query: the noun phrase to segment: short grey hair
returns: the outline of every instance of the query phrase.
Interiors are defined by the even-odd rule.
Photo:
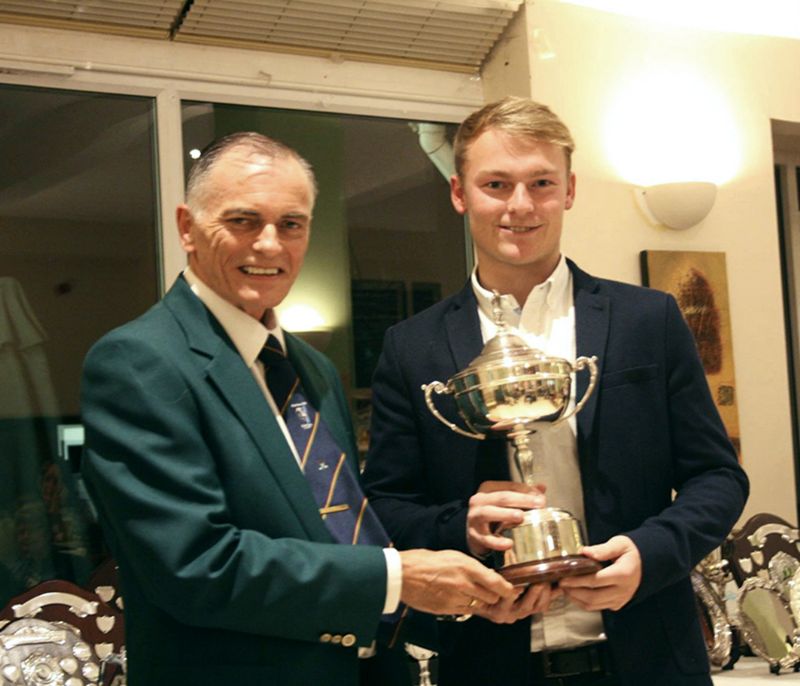
[[[314,198],[318,190],[315,176],[310,163],[292,148],[274,139],[256,132],[249,131],[233,133],[212,141],[201,153],[200,157],[193,163],[190,169],[186,185],[185,198],[188,205],[195,211],[199,211],[201,207],[199,197],[202,193],[202,188],[212,170],[224,155],[233,149],[244,149],[261,154],[271,159],[294,159],[307,174]]]

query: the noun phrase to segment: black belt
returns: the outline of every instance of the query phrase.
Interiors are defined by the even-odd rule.
[[[595,680],[599,681],[606,677],[611,677],[614,673],[611,657],[605,643],[596,643],[572,649],[539,652],[531,654],[532,682],[550,680],[557,684],[568,684],[572,678],[581,683],[589,683]],[[590,677],[587,681],[578,677]]]

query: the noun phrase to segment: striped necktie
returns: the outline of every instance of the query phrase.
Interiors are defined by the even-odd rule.
[[[357,478],[347,461],[346,454],[339,446],[320,415],[306,398],[296,372],[275,335],[270,335],[259,357],[264,365],[267,385],[294,442],[304,474],[318,504],[320,514],[334,538],[338,543],[389,546],[389,540],[385,530],[368,504]]]

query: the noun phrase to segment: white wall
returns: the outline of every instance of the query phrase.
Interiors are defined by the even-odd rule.
[[[569,125],[578,144],[573,166],[578,176],[576,205],[568,215],[563,250],[589,272],[633,283],[642,283],[637,259],[641,250],[722,251],[726,255],[743,464],[751,477],[752,491],[743,519],[759,511],[773,512],[795,523],[797,518],[778,238],[772,165],[773,157],[770,118],[800,122],[800,90],[796,87],[800,53],[800,41],[664,28],[639,20],[565,4],[528,1],[525,11],[510,28],[483,74],[487,101],[514,92],[548,103]],[[609,160],[618,150],[608,144],[607,114],[623,84],[647,72],[662,78],[653,96],[643,86],[638,103],[654,106],[654,114],[671,113],[667,121],[698,119],[696,131],[689,131],[667,145],[676,148],[699,132],[701,142],[678,158],[684,172],[699,173],[704,160],[694,158],[697,151],[720,161],[733,151],[740,162],[727,165],[734,176],[720,185],[713,211],[696,227],[678,232],[651,224],[634,202],[631,184]],[[626,136],[638,149],[646,151],[663,132],[644,131],[640,136],[632,126]],[[702,130],[700,120],[708,110],[706,95],[721,105],[709,131]],[[556,55],[542,60],[529,38],[535,29]],[[519,73],[530,73],[529,92],[520,92]],[[690,90],[694,77],[708,84],[704,93]],[[688,76],[675,84],[664,78],[664,71]],[[711,142],[723,130],[722,151],[712,151]],[[669,124],[662,135],[672,135]]]

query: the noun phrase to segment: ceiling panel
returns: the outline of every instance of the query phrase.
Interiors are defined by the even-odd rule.
[[[7,22],[158,37],[171,40],[383,62],[400,63],[469,72],[478,69],[521,4],[522,0],[67,0],[0,0],[0,22]]]
[[[98,30],[109,29],[116,33],[125,32],[126,27],[134,35],[142,35],[142,31],[152,33],[152,35],[167,38],[173,25],[178,18],[185,4],[183,0],[0,0],[0,21],[81,29]]]

